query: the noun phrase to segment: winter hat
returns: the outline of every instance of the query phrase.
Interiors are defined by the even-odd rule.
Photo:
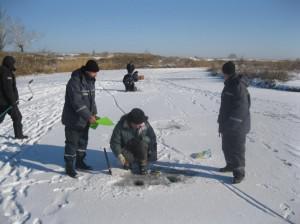
[[[10,70],[12,71],[16,71],[15,65],[16,61],[14,57],[10,56],[5,56],[2,62],[2,65],[6,67]]]
[[[231,61],[229,61],[225,63],[222,68],[223,73],[227,75],[234,75],[235,73],[235,64]]]
[[[141,109],[137,108],[133,108],[135,109],[132,109],[130,113],[128,115],[128,121],[135,124],[140,124],[148,120],[148,118]]]
[[[127,64],[127,69],[128,73],[132,73],[135,69],[135,67],[133,63],[131,62]]]
[[[99,72],[99,70],[100,70],[98,65],[96,61],[92,60],[88,60],[84,68],[85,68],[86,71],[91,72]]]

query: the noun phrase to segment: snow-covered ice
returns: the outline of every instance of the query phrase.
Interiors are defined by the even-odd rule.
[[[173,183],[161,181],[153,183],[149,179],[144,186],[129,185],[128,175],[123,175],[117,162],[109,149],[109,155],[113,168],[113,176],[108,176],[102,147],[107,147],[113,127],[101,127],[96,130],[90,130],[90,137],[87,160],[95,169],[92,173],[80,173],[79,179],[75,180],[65,176],[63,167],[64,139],[64,128],[60,121],[64,99],[65,85],[71,73],[21,77],[17,80],[21,97],[27,99],[31,95],[25,84],[34,77],[32,88],[35,96],[32,101],[20,105],[25,131],[30,137],[29,141],[14,140],[11,120],[7,117],[0,127],[0,223],[31,223],[35,224],[62,223],[87,223],[91,224],[106,223],[173,223],[219,223],[265,223],[300,223],[300,108],[299,93],[255,88],[249,88],[252,98],[252,129],[247,139],[247,176],[245,181],[238,185],[231,185],[231,175],[217,173],[216,169],[224,165],[220,139],[218,135],[217,118],[223,82],[210,76],[204,69],[151,69],[139,70],[140,74],[145,75],[145,80],[136,84],[141,91],[134,93],[125,93],[121,80],[125,70],[101,71],[98,75],[96,99],[100,116],[110,116],[116,123],[122,114],[122,110],[129,111],[134,107],[141,107],[149,117],[158,137],[158,154],[159,160],[156,165],[164,169],[176,169],[180,174],[179,182]],[[190,154],[210,149],[211,155],[208,159],[193,159]]]

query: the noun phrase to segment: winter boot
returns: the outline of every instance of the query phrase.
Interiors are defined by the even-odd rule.
[[[224,173],[229,172],[233,172],[233,168],[229,165],[227,165],[224,167],[219,169],[219,172]]]
[[[233,170],[233,184],[237,184],[242,182],[244,180],[245,176],[245,169],[242,167],[238,168],[237,168]]]
[[[139,167],[140,175],[146,175],[148,170],[147,169],[147,161],[142,161],[139,163]]]
[[[237,184],[241,183],[244,179],[246,177],[242,176],[235,176],[237,177],[233,177],[233,181],[232,184]]]
[[[71,177],[74,178],[76,178],[77,174],[77,173],[74,168],[73,165],[73,161],[66,161],[65,166],[66,174]]]
[[[83,158],[77,158],[76,161],[76,169],[81,170],[85,170],[90,171],[88,170],[93,170],[91,166],[90,166],[85,163]]]
[[[28,139],[28,136],[26,135],[22,135],[18,136],[15,136],[15,139]]]
[[[15,136],[15,139],[28,139],[28,136],[24,135],[22,130],[23,128],[22,124],[18,122],[14,122],[13,124]]]

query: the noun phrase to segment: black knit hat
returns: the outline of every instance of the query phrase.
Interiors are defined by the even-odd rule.
[[[130,113],[128,113],[128,121],[135,124],[140,124],[148,120],[148,118],[141,109],[137,108],[133,108],[135,109],[132,109]]]
[[[135,69],[135,65],[131,62],[127,64],[127,69],[128,73],[132,73]]]
[[[98,65],[96,61],[92,60],[88,60],[85,66],[84,67],[85,71],[92,72],[99,72],[99,70],[100,70]]]
[[[235,64],[231,61],[229,61],[225,63],[222,68],[223,73],[227,75],[234,75],[235,73]]]
[[[16,71],[15,65],[16,61],[14,57],[10,56],[5,56],[2,62],[2,65],[6,67],[10,70],[12,71]]]

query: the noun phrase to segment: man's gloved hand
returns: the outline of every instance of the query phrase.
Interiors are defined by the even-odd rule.
[[[96,120],[96,116],[91,116],[89,119],[89,123],[91,124],[95,124],[97,121]]]
[[[125,167],[127,164],[128,166],[128,163],[126,159],[123,155],[124,154],[120,154],[119,153],[118,158],[122,166]]]
[[[19,102],[19,100],[18,100],[13,103],[8,106],[14,107],[18,106]]]
[[[223,128],[220,124],[219,126],[218,133],[219,133],[219,137],[221,137],[223,132]]]

